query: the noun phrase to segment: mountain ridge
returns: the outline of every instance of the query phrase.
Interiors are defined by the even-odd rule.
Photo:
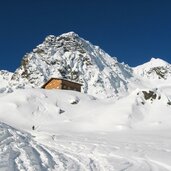
[[[79,35],[73,32],[68,32],[58,36],[50,35],[46,37],[44,41],[35,48],[34,48],[32,52],[26,54],[23,58],[21,62],[21,66],[18,67],[14,73],[1,72],[0,75],[1,82],[5,82],[0,86],[0,92],[10,92],[17,88],[39,88],[47,81],[52,77],[58,77],[81,83],[83,85],[82,92],[92,95],[99,98],[105,98],[121,96],[125,95],[131,87],[135,88],[138,81],[138,85],[143,84],[145,78],[150,82],[155,79],[161,81],[169,79],[171,74],[171,65],[165,61],[161,59],[157,58],[153,58],[148,62],[142,65],[137,66],[132,68],[126,64],[122,63],[119,63],[116,57],[112,57],[104,51],[98,46],[93,45],[90,42],[79,37]]]

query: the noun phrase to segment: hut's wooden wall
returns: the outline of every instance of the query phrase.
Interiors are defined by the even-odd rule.
[[[81,92],[81,85],[70,81],[57,79],[53,79],[51,80],[44,85],[43,88],[48,89],[60,89],[69,90],[73,90]]]
[[[54,79],[52,80],[43,88],[48,89],[62,89],[62,85],[60,84],[62,84],[62,80],[56,80]]]
[[[71,90],[73,90],[81,92],[81,85],[76,83],[71,82],[64,80],[62,80],[62,89]]]

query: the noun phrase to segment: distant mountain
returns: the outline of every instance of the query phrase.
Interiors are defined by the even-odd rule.
[[[36,47],[33,51],[25,55],[21,62],[21,66],[16,70],[12,76],[10,83],[11,86],[16,88],[35,87],[41,87],[46,81],[52,77],[60,77],[79,82],[83,84],[82,91],[91,95],[102,98],[107,97],[111,97],[115,96],[119,93],[125,92],[128,88],[127,85],[129,81],[132,76],[132,69],[127,65],[119,63],[115,57],[114,59],[97,46],[92,45],[91,43],[81,38],[73,32],[69,32],[56,37],[52,35],[46,37],[44,42]]]
[[[167,79],[171,80],[171,65],[165,61],[161,59],[157,58],[152,58],[150,61],[142,65],[138,66],[134,68],[134,72],[138,75],[142,77],[146,78],[150,80],[159,80],[157,81],[169,80]]]

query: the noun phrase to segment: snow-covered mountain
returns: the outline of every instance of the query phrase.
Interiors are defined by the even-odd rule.
[[[158,58],[152,58],[150,61],[142,65],[138,66],[134,68],[134,72],[140,76],[141,77],[147,78],[148,79],[152,81],[156,80],[160,82],[163,82],[163,80],[167,80],[164,82],[170,81],[171,79],[171,64],[170,64],[163,60]]]
[[[156,170],[167,171],[171,170],[171,139],[170,135],[171,127],[171,65],[163,60],[153,58],[148,62],[142,65],[132,68],[127,65],[118,62],[116,58],[111,57],[98,47],[83,39],[73,32],[70,32],[57,37],[53,36],[48,36],[43,43],[39,45],[22,59],[21,66],[13,73],[6,71],[0,71],[0,171],[11,171],[16,170],[27,171],[31,171],[35,170],[40,171],[63,171],[67,170],[72,171],[109,171],[133,170],[146,171]],[[64,90],[48,90],[40,89],[41,85],[51,77],[60,77],[82,83],[83,85],[82,93],[74,91]],[[116,98],[105,98],[107,97],[118,97]]]
[[[51,35],[46,37],[45,41],[34,49],[33,52],[26,54],[22,60],[21,65],[13,74],[10,83],[10,87],[20,88],[29,87],[41,87],[46,81],[52,77],[60,77],[79,82],[83,84],[82,91],[91,95],[103,98],[106,97],[111,97],[115,96],[119,93],[125,92],[128,89],[127,84],[132,76],[132,69],[127,65],[119,63],[115,57],[114,59],[97,46],[92,45],[90,42],[86,41],[73,32],[69,32],[61,35],[57,37]]]
[[[0,91],[3,92],[10,92],[16,88],[24,88],[31,87],[40,88],[46,81],[52,77],[60,77],[79,82],[83,84],[82,88],[82,92],[101,98],[111,97],[122,96],[129,92],[138,87],[147,88],[145,85],[147,80],[151,81],[151,87],[155,87],[156,83],[160,82],[165,84],[166,82],[170,84],[171,80],[171,65],[163,60],[153,58],[148,62],[142,65],[132,68],[127,65],[118,62],[116,58],[109,55],[97,46],[92,45],[91,43],[81,38],[74,32],[70,32],[61,35],[57,37],[51,35],[46,37],[44,42],[36,47],[32,52],[26,54],[22,60],[21,65],[13,74],[6,71],[0,71],[0,78],[1,82]]]

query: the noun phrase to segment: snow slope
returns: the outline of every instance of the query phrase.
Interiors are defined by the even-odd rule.
[[[149,90],[141,90],[138,89],[128,96],[120,99],[116,102],[112,100],[99,100],[87,95],[72,91],[56,90],[27,89],[25,90],[17,90],[11,93],[0,95],[0,171],[11,171],[15,170],[24,171],[62,171],[66,170],[73,171],[119,171],[123,170],[128,171],[157,171],[171,171],[171,138],[170,133],[171,127],[170,123],[171,117],[171,105],[168,104],[168,98],[171,98],[170,94],[165,92],[159,92],[159,90],[150,90],[153,93],[149,93]],[[34,124],[36,130],[31,130]]]
[[[0,171],[7,171],[19,170],[26,171],[57,171],[55,170],[63,171],[67,170],[72,171],[78,170],[79,171],[119,171],[123,170],[128,171],[171,171],[171,139],[170,135],[171,127],[170,123],[171,117],[171,105],[170,101],[171,97],[171,93],[168,91],[171,87],[163,88],[164,89],[136,89],[130,94],[117,100],[111,99],[98,100],[92,96],[73,91],[55,90],[30,89],[16,90],[10,93],[0,93]]]
[[[30,134],[13,128],[2,123],[0,123],[0,171],[11,171],[15,170],[24,171],[55,171],[57,170],[62,171],[66,170],[73,171],[77,170],[78,171],[119,171],[123,170],[128,171],[171,171],[171,138],[169,133],[165,132],[141,132],[97,133],[92,134],[82,133],[72,133],[60,132],[57,134],[46,134],[48,133],[34,131]]]
[[[136,90],[129,95],[114,102],[113,100],[98,100],[91,96],[72,91],[56,90],[26,89],[28,90],[18,90],[9,94],[2,94],[0,97],[0,120],[3,122],[16,127],[31,130],[33,125],[40,131],[50,131],[54,132],[59,131],[92,131],[112,131],[126,129],[163,129],[171,128],[170,122],[171,118],[171,96],[156,90]]]
[[[0,171],[11,171],[15,170],[28,171],[38,170],[50,171],[57,170],[62,171],[66,170],[73,171],[85,171],[89,170],[94,171],[119,171],[123,170],[130,171],[136,170],[141,171],[171,171],[171,139],[170,135],[171,127],[170,123],[171,117],[171,99],[170,86],[154,89],[136,89],[129,94],[117,100],[111,99],[106,99],[100,100],[82,93],[72,91],[58,90],[28,89],[19,89],[9,93],[0,93]],[[32,130],[34,125],[35,130]]]

